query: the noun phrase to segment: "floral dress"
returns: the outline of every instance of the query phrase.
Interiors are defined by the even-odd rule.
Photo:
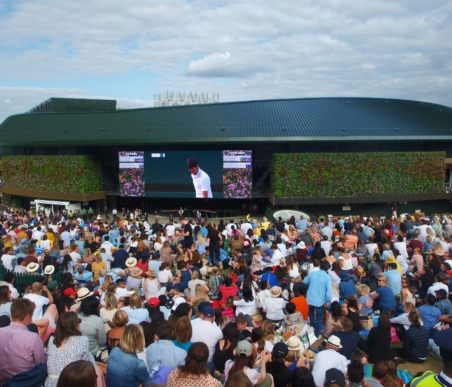
[[[70,363],[81,360],[91,361],[95,367],[96,365],[94,358],[89,349],[89,342],[87,337],[83,336],[72,336],[67,339],[66,345],[61,353],[54,343],[54,336],[49,340],[47,366],[48,376],[45,382],[45,387],[56,387],[58,383],[58,378],[65,367]]]
[[[299,336],[303,328],[306,323],[303,318],[302,314],[299,312],[295,312],[295,313],[288,315],[285,316],[282,322],[282,332],[284,336],[291,334],[289,337],[293,335],[294,336]]]

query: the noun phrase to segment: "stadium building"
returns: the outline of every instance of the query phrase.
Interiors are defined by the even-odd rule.
[[[98,211],[115,208],[147,208],[150,214],[156,209],[175,207],[223,209],[219,217],[237,214],[252,203],[258,205],[261,213],[269,205],[276,207],[295,208],[311,213],[356,214],[368,213],[389,214],[395,206],[399,211],[450,212],[452,149],[452,108],[425,102],[391,99],[369,98],[312,98],[269,100],[123,110],[117,110],[115,100],[100,100],[52,98],[26,113],[9,116],[0,126],[0,145],[3,201],[26,207],[34,203],[74,206],[91,206]],[[186,166],[188,157],[196,159],[210,178],[212,195],[205,199],[196,198],[196,184]]]

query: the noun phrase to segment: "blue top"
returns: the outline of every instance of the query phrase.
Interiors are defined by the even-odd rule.
[[[297,229],[304,231],[305,231],[308,225],[308,221],[305,219],[303,219],[299,221],[297,225]]]
[[[317,270],[308,274],[304,281],[305,284],[309,285],[307,296],[307,300],[308,304],[317,307],[319,307],[326,303],[327,304],[331,304],[332,294],[332,280],[330,276],[323,270]]]
[[[388,280],[388,284],[395,296],[396,295],[400,295],[402,287],[401,284],[401,277],[400,273],[397,269],[393,269],[383,273],[385,277],[387,277]]]
[[[373,309],[366,306],[368,299],[371,296],[369,295],[363,295],[365,296],[360,296],[358,299],[358,304],[362,304],[363,305],[360,312],[360,315],[369,315],[373,313]]]
[[[274,286],[277,286],[277,279],[275,275],[273,273],[269,272],[262,275],[261,280],[262,281],[266,281],[270,284],[270,288]]]
[[[356,289],[353,280],[349,279],[345,279],[347,280],[342,280],[340,284],[339,283],[340,298],[347,298],[348,296],[352,296],[356,295]]]
[[[418,309],[420,316],[421,316],[424,323],[425,328],[429,329],[429,330],[433,328],[438,322],[438,320],[441,314],[440,310],[434,306],[428,305],[424,305],[418,308]]]
[[[420,359],[426,359],[428,355],[429,336],[430,336],[428,329],[421,325],[417,328],[415,325],[411,325],[409,329],[405,332],[404,343],[403,348],[407,350],[409,354]]]
[[[188,269],[186,270],[181,270],[181,274],[180,283],[178,286],[178,287],[182,287],[184,284],[185,288],[188,288],[188,283],[191,279],[191,275],[189,270]]]
[[[138,387],[141,383],[144,387],[151,386],[153,383],[149,376],[146,366],[143,360],[139,359],[136,354],[128,354],[122,351],[120,347],[116,347],[111,350],[107,367],[107,387]]]
[[[173,369],[177,368],[180,365],[184,365],[187,352],[183,349],[176,346],[172,341],[168,340],[160,340],[150,345],[146,350],[146,354],[149,367],[151,368],[160,361],[162,366],[167,366]]]
[[[180,343],[176,340],[171,341],[173,342],[175,346],[184,350],[187,352],[188,352],[188,350],[191,346],[194,343],[190,342]]]
[[[396,303],[395,299],[394,294],[390,288],[385,286],[386,287],[382,287],[378,288],[376,292],[379,296],[378,298],[380,307],[385,311],[396,308]]]
[[[114,259],[113,265],[113,268],[120,268],[125,269],[126,265],[125,264],[126,261],[129,257],[129,255],[126,250],[122,249],[120,249],[115,252],[112,255]]]
[[[450,315],[452,315],[452,304],[450,300],[448,299],[440,299],[435,303],[435,307],[436,307],[440,310],[441,314]]]

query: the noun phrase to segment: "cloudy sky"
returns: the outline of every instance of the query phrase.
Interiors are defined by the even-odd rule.
[[[452,105],[452,2],[433,0],[424,1],[346,0],[250,0],[244,1],[226,0],[80,0],[76,2],[51,0],[0,0],[0,122],[9,115],[26,111],[51,96],[113,98],[123,107],[153,106],[154,94],[168,90],[218,92],[222,101],[304,97],[343,96],[360,96],[413,99]]]

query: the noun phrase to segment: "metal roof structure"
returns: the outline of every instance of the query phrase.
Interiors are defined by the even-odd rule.
[[[452,108],[432,103],[394,99],[366,98],[305,98],[223,103],[200,105],[92,112],[64,112],[28,113],[10,116],[0,126],[0,146],[65,146],[84,145],[101,146],[109,145],[211,143],[246,142],[275,142],[350,141],[452,141]]]

